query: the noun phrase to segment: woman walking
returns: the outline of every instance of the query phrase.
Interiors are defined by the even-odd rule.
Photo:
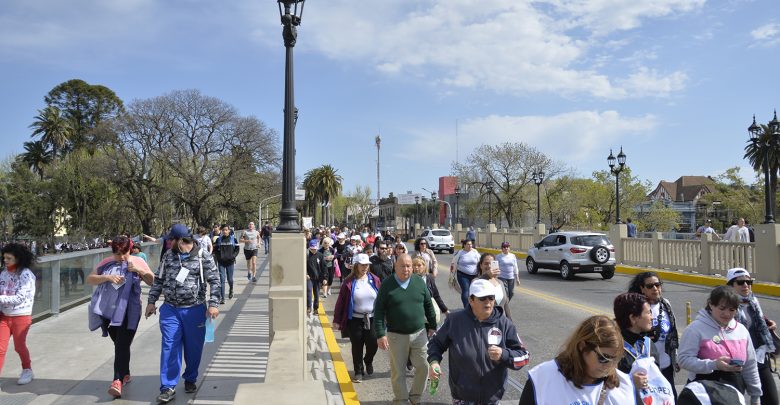
[[[411,255],[412,259],[417,257],[421,257],[425,262],[429,273],[433,274],[434,277],[436,277],[438,273],[438,263],[434,253],[428,246],[428,242],[422,238],[418,238],[414,244],[414,251]]]
[[[499,271],[497,264],[494,264],[495,260],[494,256],[489,253],[484,253],[480,256],[478,268],[478,277],[489,281],[495,287],[495,306],[501,307],[506,317],[512,319],[509,305],[508,292],[504,283],[498,279]]]
[[[519,268],[515,254],[510,252],[510,242],[503,242],[501,245],[501,252],[495,258],[499,265],[499,269],[500,271],[498,277],[504,284],[508,293],[507,300],[509,301],[513,298],[515,285],[519,286]]]
[[[646,347],[644,338],[652,331],[652,312],[646,299],[643,295],[635,293],[622,293],[616,297],[613,303],[613,310],[616,322],[620,328],[624,343],[625,354],[618,364],[618,369],[626,374],[630,374],[633,365],[636,360],[648,355],[653,357],[658,366],[658,356],[655,346],[651,344]],[[648,388],[648,377],[646,372],[636,372],[630,376],[637,388]]]
[[[480,254],[473,247],[473,241],[469,239],[462,240],[462,250],[458,251],[454,257],[450,268],[450,272],[455,274],[457,282],[461,290],[461,300],[464,308],[468,308],[469,290],[470,284],[473,279],[477,277],[478,265],[480,258]]]
[[[34,255],[24,244],[11,243],[4,246],[1,251],[3,259],[4,268],[0,274],[0,372],[2,370],[10,338],[13,337],[15,350],[19,356],[22,364],[22,371],[17,383],[21,385],[27,384],[33,380],[34,376],[31,367],[31,359],[29,351],[26,345],[26,337],[32,322],[32,312],[36,288],[36,278],[31,270],[34,260]]]
[[[657,360],[662,373],[672,387],[673,395],[677,396],[674,377],[675,372],[679,372],[680,368],[677,362],[677,350],[679,346],[679,337],[676,325],[676,319],[670,302],[662,296],[662,289],[663,283],[655,272],[649,271],[640,273],[633,277],[629,285],[628,292],[638,293],[643,295],[649,303],[653,318],[653,326],[650,334],[658,354]]]
[[[442,315],[449,315],[449,310],[441,297],[435,282],[435,278],[431,276],[428,272],[427,266],[424,260],[420,257],[412,258],[412,268],[414,273],[421,277],[425,281],[431,296],[436,305],[434,307],[437,313],[437,324],[439,323]]]
[[[151,286],[154,280],[154,275],[142,258],[130,254],[135,244],[125,236],[117,236],[111,240],[112,256],[102,260],[86,279],[87,284],[97,286],[90,307],[90,330],[101,328],[104,336],[110,336],[114,344],[115,354],[113,379],[107,393],[116,398],[121,397],[122,387],[131,381],[130,369],[130,348],[141,317],[141,280]]]
[[[373,359],[378,349],[377,340],[373,324],[373,308],[381,282],[379,278],[368,271],[370,262],[368,255],[360,253],[355,256],[351,274],[345,279],[341,286],[335,307],[333,323],[340,330],[348,333],[352,348],[353,368],[353,382],[360,383],[365,375],[373,375]]]
[[[333,247],[333,241],[329,236],[322,239],[320,250],[319,251],[323,256],[326,273],[322,275],[323,282],[322,285],[322,298],[326,298],[331,295],[331,289],[334,279],[335,269],[334,264],[335,254],[335,250]]]

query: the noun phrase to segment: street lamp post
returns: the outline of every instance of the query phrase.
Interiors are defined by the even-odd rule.
[[[544,180],[544,173],[541,169],[537,172],[532,172],[532,178],[537,187],[537,224],[541,223],[540,204],[540,186]]]
[[[487,187],[488,194],[489,200],[489,209],[488,224],[492,224],[492,196],[494,188],[493,184],[492,182],[488,182],[486,187]]]
[[[461,223],[459,213],[459,200],[461,192],[461,189],[458,184],[458,186],[456,186],[454,192],[455,192],[456,202],[456,207],[455,211],[456,219],[456,223],[460,224]]]
[[[626,156],[623,151],[622,146],[616,160],[615,156],[614,156],[611,149],[608,158],[607,158],[611,173],[615,174],[616,180],[616,224],[621,224],[620,213],[620,205],[619,182],[619,174],[625,169]],[[615,164],[617,159],[617,165]]]
[[[759,146],[763,146],[764,151],[763,162],[764,173],[765,213],[765,219],[764,223],[775,223],[773,212],[774,210],[774,199],[771,191],[769,169],[769,151],[775,144],[777,138],[780,137],[780,122],[777,117],[776,110],[773,119],[768,124],[769,135],[765,139],[761,140],[761,127],[756,123],[755,114],[753,117],[753,121],[748,129],[750,136],[750,141]]]
[[[296,232],[301,230],[297,220],[298,215],[295,206],[295,127],[297,120],[297,109],[294,102],[293,69],[293,50],[297,37],[297,26],[300,25],[304,6],[304,0],[278,0],[279,11],[283,28],[283,37],[286,50],[285,73],[284,135],[283,145],[282,180],[282,206],[280,212],[280,224],[276,227],[278,231]]]
[[[420,198],[419,196],[415,196],[415,224],[419,224],[420,223],[419,218],[419,204]]]
[[[435,192],[431,192],[431,197],[433,201],[432,212],[432,216],[433,222],[431,225],[432,229],[433,227],[433,223],[438,223],[438,219],[436,213],[438,207],[437,202],[437,195]]]

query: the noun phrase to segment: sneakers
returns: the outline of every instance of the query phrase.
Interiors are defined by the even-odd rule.
[[[34,376],[33,371],[30,369],[23,369],[23,370],[16,384],[23,385],[30,383],[33,380]]]
[[[166,388],[161,391],[157,398],[158,403],[167,403],[174,399],[175,394],[175,390],[171,388]]]
[[[115,398],[119,398],[121,397],[122,385],[122,381],[117,379],[112,382],[108,390],[108,394],[114,397]]]
[[[229,292],[228,298],[231,299],[233,299],[233,289],[231,288]]]
[[[221,299],[219,303],[220,304],[225,304],[225,300],[223,299]]]
[[[361,372],[356,372],[352,380],[355,383],[361,383],[363,379],[363,373]]]
[[[197,391],[197,386],[195,382],[193,382],[185,381],[185,393],[193,393]]]
[[[257,282],[257,278],[256,277],[252,277],[251,280],[254,284],[255,283]]]
[[[126,385],[132,382],[132,379],[130,375],[128,374],[123,377],[122,384],[125,385]]]
[[[252,276],[251,278],[251,272],[248,271],[247,275],[247,279],[250,280],[251,280]]]
[[[371,375],[372,375],[374,371],[373,366],[372,364],[365,364],[366,374],[370,376]]]

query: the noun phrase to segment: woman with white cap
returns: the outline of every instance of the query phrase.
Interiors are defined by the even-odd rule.
[[[761,405],[777,405],[779,401],[776,386],[770,366],[769,354],[774,352],[775,348],[771,334],[777,327],[775,322],[765,317],[757,298],[752,291],[753,279],[745,268],[733,268],[727,271],[727,284],[733,288],[740,297],[740,304],[735,319],[747,328],[754,348],[756,352],[756,359],[759,377],[762,389]]]
[[[368,255],[360,253],[355,256],[352,271],[341,286],[334,311],[333,325],[344,333],[348,334],[352,348],[352,353],[354,372],[353,382],[361,382],[365,374],[373,375],[373,359],[378,349],[378,345],[373,323],[373,308],[381,282],[379,278],[368,271],[370,263]],[[365,346],[365,357],[363,350]]]

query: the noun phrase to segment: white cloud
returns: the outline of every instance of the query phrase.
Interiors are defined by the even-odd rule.
[[[570,163],[577,163],[590,159],[594,153],[602,153],[608,145],[619,144],[620,139],[629,136],[641,136],[646,135],[657,127],[658,123],[656,117],[649,115],[634,117],[624,117],[614,110],[605,111],[576,111],[550,116],[520,116],[492,115],[470,119],[461,122],[458,133],[458,145],[460,161],[464,160],[472,150],[483,144],[499,144],[505,142],[523,142],[536,147],[546,154]],[[408,149],[416,152],[412,155],[407,154],[399,157],[414,160],[423,159],[428,160],[442,159],[455,160],[455,135],[448,130],[444,131],[437,129],[415,129],[408,131],[413,135]]]
[[[769,23],[758,27],[750,32],[751,37],[757,42],[754,45],[770,46],[780,44],[780,24],[774,23]]]

